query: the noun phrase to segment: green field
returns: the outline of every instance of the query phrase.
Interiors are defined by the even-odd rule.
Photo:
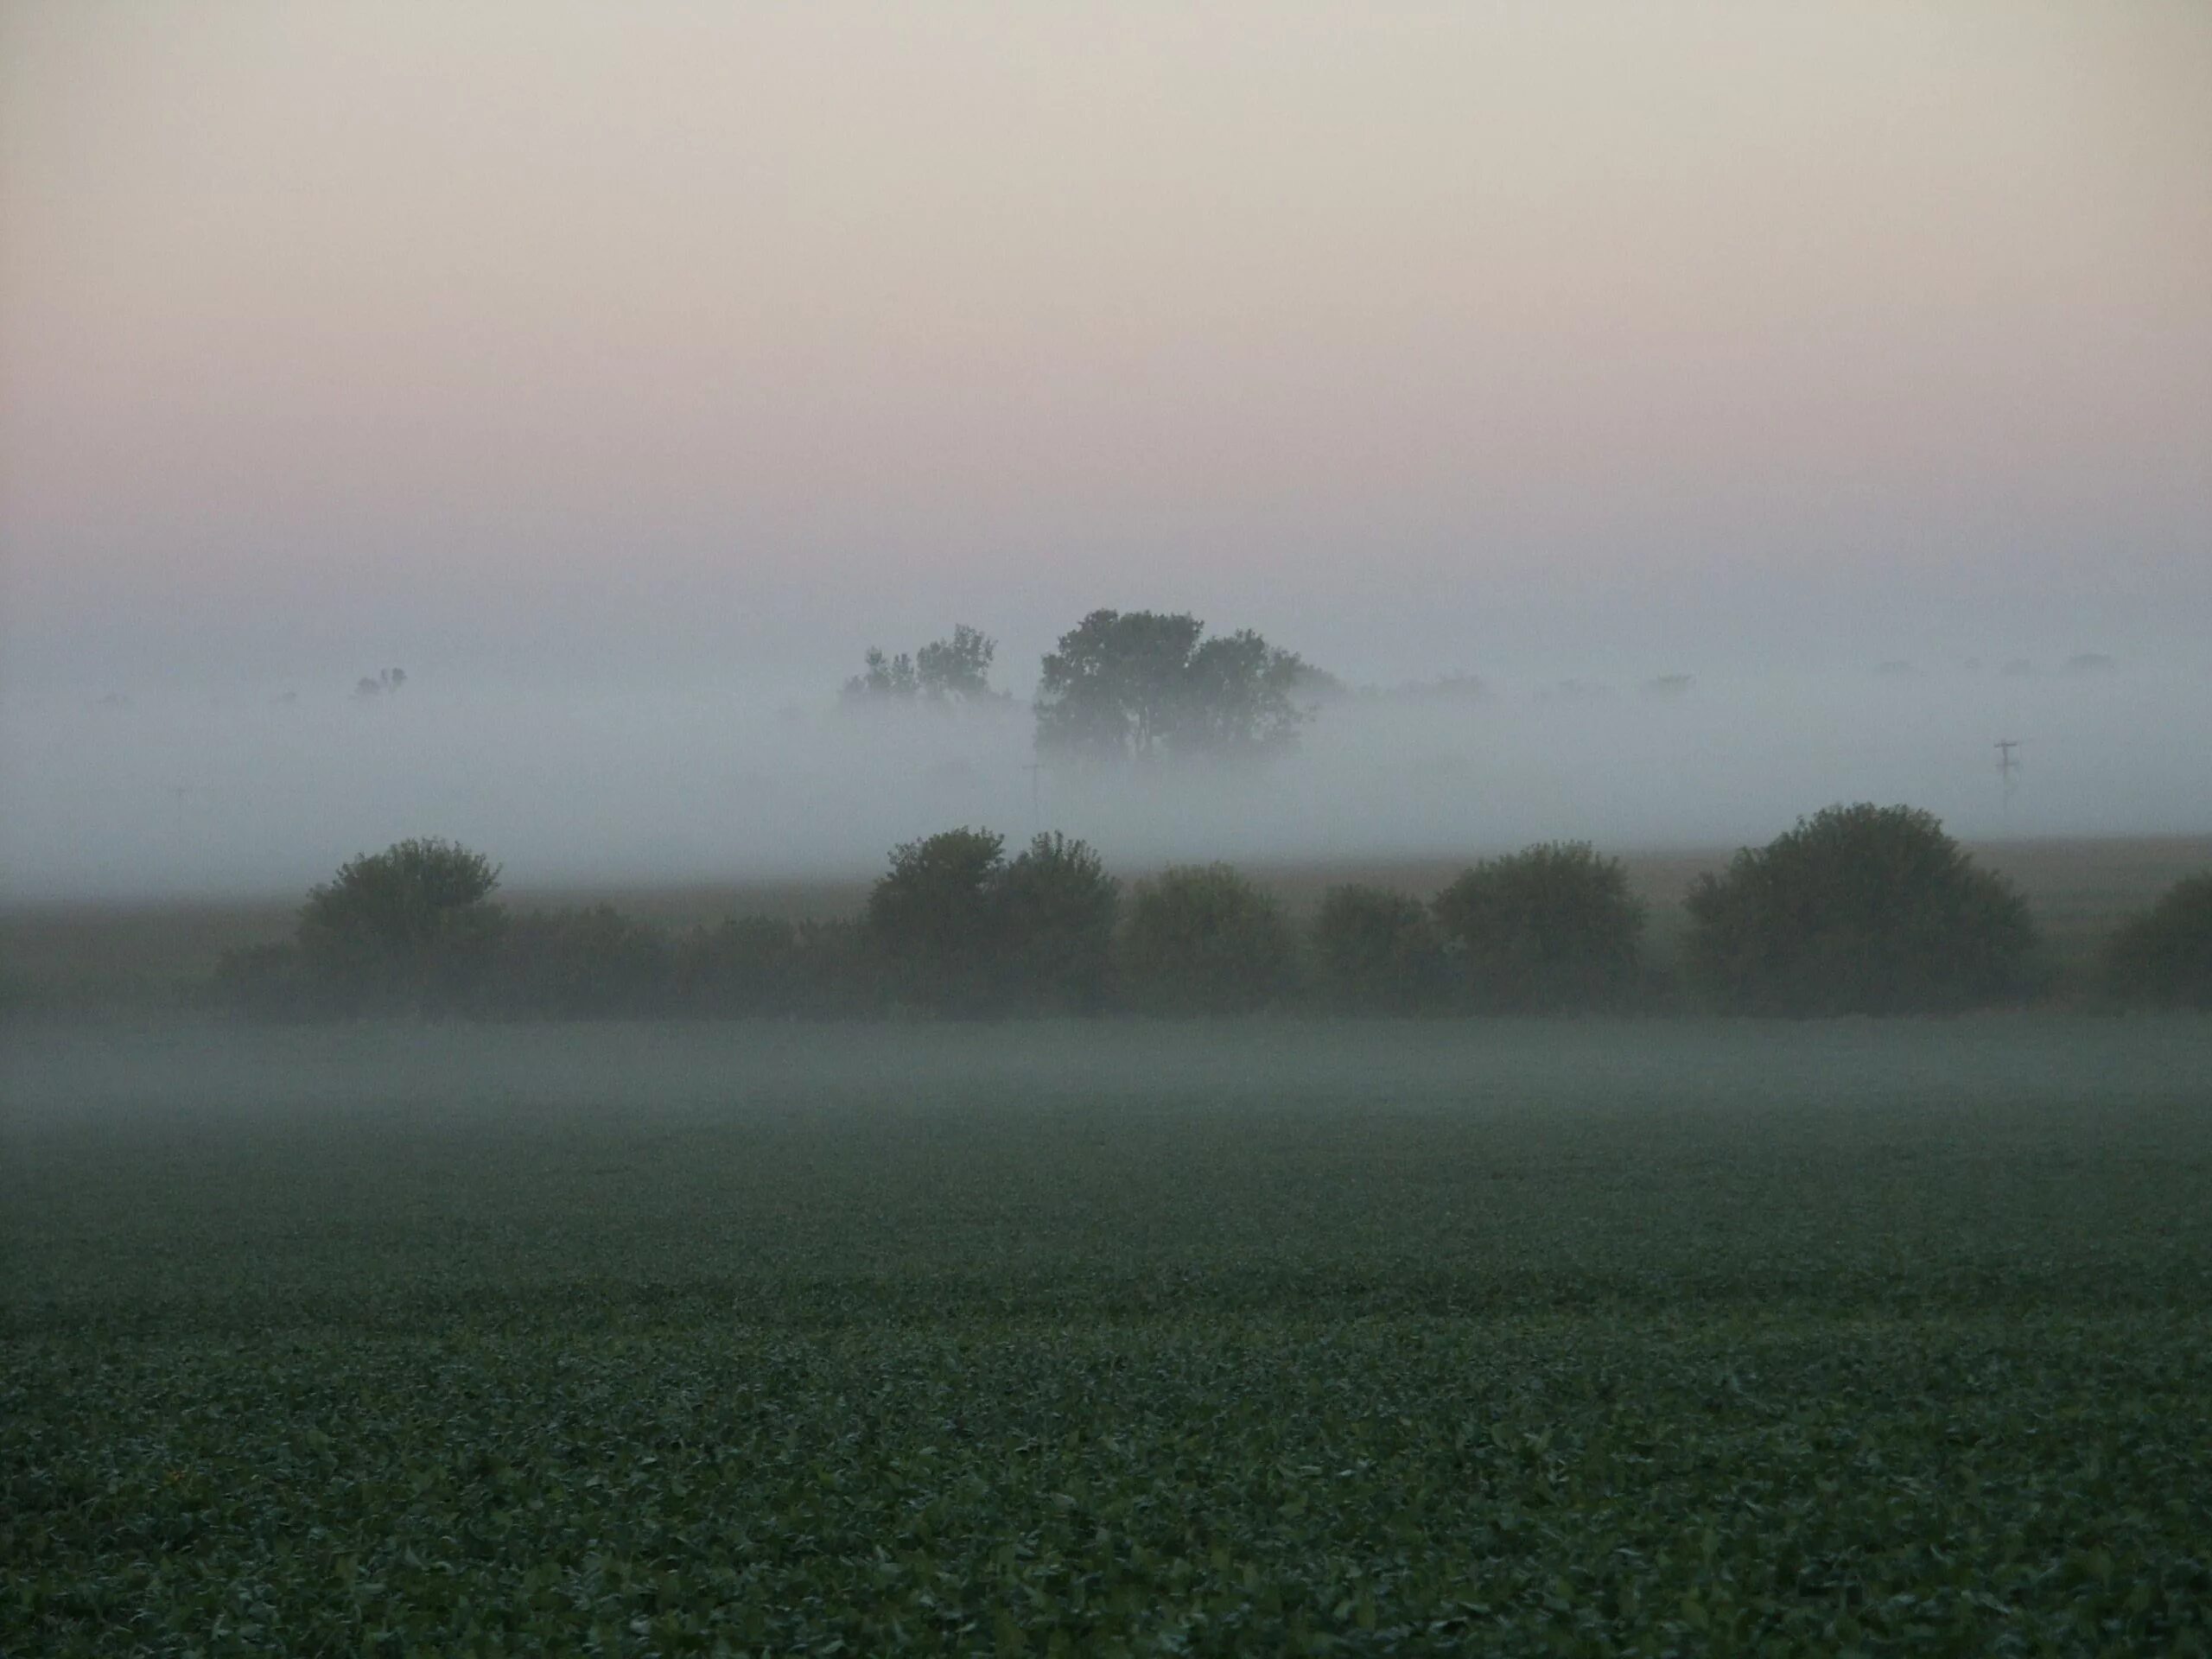
[[[0,1653],[881,1652],[2206,1653],[2212,1629],[2212,1020],[2035,1017],[1942,1021],[1275,1023],[1221,1026],[339,1027],[256,1032],[206,1025],[1,1029]]]

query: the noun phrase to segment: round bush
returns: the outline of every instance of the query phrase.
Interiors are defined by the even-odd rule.
[[[1356,884],[1330,889],[1312,925],[1312,942],[1319,991],[1326,1006],[1350,1012],[1410,1014],[1434,1005],[1444,982],[1445,955],[1426,907],[1412,896]]]
[[[314,887],[301,913],[297,931],[301,969],[315,1002],[337,1010],[438,1013],[457,1010],[476,995],[493,961],[506,917],[491,898],[498,885],[499,870],[482,855],[441,838],[404,840],[376,855],[359,856],[341,867],[332,881]]]
[[[2212,870],[2177,881],[2152,910],[2124,923],[2107,944],[2105,957],[2108,984],[2122,1001],[2145,1005],[2212,1009]]]
[[[1295,986],[1294,939],[1273,899],[1227,864],[1173,868],[1136,886],[1121,960],[1124,988],[1132,1004],[1148,1012],[1181,1015],[1227,1014],[1257,1011],[1278,1001]]]
[[[1691,925],[1687,954],[1693,980],[1716,1005],[1734,1012],[1794,1015],[1942,1012],[2002,1000],[2026,990],[2035,935],[2024,901],[2004,877],[1977,868],[1932,815],[1912,807],[1861,804],[1827,808],[1760,849],[1740,849],[1723,874],[1699,877],[1687,900]]]
[[[1600,857],[1586,843],[1545,843],[1477,864],[1440,893],[1432,905],[1438,929],[1455,958],[1465,996],[1475,1007],[1497,1011],[1560,1011],[1612,1007],[1631,996],[1640,982],[1643,906],[1629,891],[1624,869],[1618,860]]]
[[[1120,902],[1119,884],[1105,872],[1101,856],[1085,842],[1055,833],[1039,835],[1000,874],[995,891],[1005,998],[1011,1004],[1039,1010],[1069,1013],[1093,1010],[1105,1000],[1113,938]]]
[[[894,848],[889,868],[871,890],[866,911],[866,930],[887,966],[898,996],[912,1007],[944,1013],[976,1013],[994,1001],[1001,948],[996,891],[1005,868],[1001,836],[963,827]]]

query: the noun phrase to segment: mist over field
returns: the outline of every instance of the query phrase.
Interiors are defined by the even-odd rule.
[[[1723,847],[1764,841],[1803,814],[1837,800],[1907,801],[1930,808],[1966,839],[2201,832],[2212,814],[2212,677],[2184,657],[2163,664],[1957,664],[1666,675],[1653,671],[1373,686],[1318,704],[1296,752],[1248,772],[1162,768],[1092,774],[1059,765],[1033,773],[1033,720],[1026,696],[977,709],[840,708],[830,662],[814,687],[779,692],[709,682],[623,686],[449,683],[419,671],[398,690],[369,696],[328,680],[296,691],[10,697],[0,709],[0,772],[9,781],[0,852],[7,899],[300,892],[351,855],[413,834],[454,836],[503,861],[510,887],[873,873],[893,843],[962,823],[991,827],[1018,842],[1041,827],[1086,836],[1125,870],[1168,861],[1485,855],[1543,838],[1589,839],[1610,849]],[[2022,765],[2008,800],[1992,745],[2018,737]]]

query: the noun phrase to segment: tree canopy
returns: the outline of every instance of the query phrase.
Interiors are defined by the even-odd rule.
[[[1686,900],[1691,924],[1686,944],[1690,975],[1713,1001],[1731,1011],[1779,1014],[1889,1014],[1944,1011],[2007,998],[2025,989],[2037,937],[2024,898],[2002,875],[1977,868],[1930,813],[1908,806],[1862,804],[1827,807],[1758,849],[1739,849],[1724,874],[1699,876]]]
[[[957,705],[1004,700],[1006,695],[991,688],[988,679],[996,649],[996,641],[972,626],[960,623],[950,637],[928,643],[912,653],[887,654],[879,647],[870,647],[865,654],[863,673],[847,679],[842,694],[848,704],[902,702]]]
[[[482,977],[506,921],[493,898],[500,871],[488,859],[459,844],[435,837],[401,841],[378,854],[360,855],[343,864],[332,880],[314,887],[300,914],[296,936],[302,963],[320,994],[340,1007],[432,1009],[450,1006]]]
[[[1307,712],[1294,698],[1310,670],[1296,653],[1274,646],[1250,629],[1206,639],[1204,622],[1191,614],[1101,610],[1090,613],[1044,658],[1036,707],[1039,751],[1092,761],[1146,760],[1160,757],[1234,760],[1262,757],[1293,747]]]

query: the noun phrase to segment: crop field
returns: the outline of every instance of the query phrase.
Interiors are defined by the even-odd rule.
[[[0,1653],[18,1654],[1528,1652],[2206,1653],[2212,1622],[2212,1020],[2044,1017],[1873,1023],[1510,1022],[959,1027],[21,1027],[0,1032]]]

